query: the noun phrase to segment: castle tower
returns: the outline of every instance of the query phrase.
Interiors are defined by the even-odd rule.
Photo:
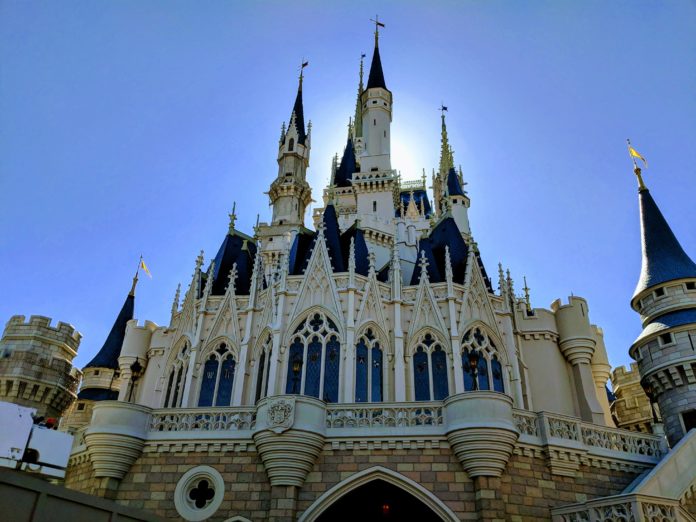
[[[631,302],[632,308],[641,315],[643,330],[629,350],[629,354],[637,361],[643,387],[649,398],[657,403],[665,426],[665,431],[671,446],[680,440],[689,429],[696,427],[696,285],[696,265],[684,251],[641,178],[641,170],[636,166],[634,170],[639,180],[639,195],[642,250],[642,265],[640,277]]]
[[[0,342],[0,400],[37,409],[37,415],[47,417],[60,417],[75,399],[81,373],[72,366],[72,360],[76,356],[82,335],[70,325],[60,321],[55,327],[51,325],[51,318],[32,315],[27,323],[24,316],[18,315],[12,317],[7,323]]]
[[[82,384],[75,403],[66,416],[61,428],[69,431],[78,429],[88,423],[92,415],[92,409],[95,404],[101,401],[118,399],[121,379],[119,360],[128,322],[134,317],[135,288],[138,280],[137,273],[133,280],[131,289],[102,347],[92,360],[83,369],[83,377]]]
[[[361,96],[362,108],[362,136],[366,143],[366,149],[360,161],[362,172],[387,171],[391,169],[390,154],[390,129],[392,118],[392,93],[386,87],[379,49],[379,24],[375,31],[375,45],[367,85]]]
[[[303,225],[305,211],[311,200],[311,189],[306,180],[306,171],[309,165],[309,161],[311,145],[311,122],[308,130],[305,130],[302,90],[304,72],[300,72],[298,90],[287,130],[283,124],[279,143],[278,158],[278,175],[272,184],[268,193],[273,207],[272,225],[284,226],[289,229],[296,228]]]

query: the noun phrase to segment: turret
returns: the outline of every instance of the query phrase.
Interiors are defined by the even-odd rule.
[[[391,169],[390,154],[390,127],[392,119],[392,93],[386,87],[379,49],[379,23],[375,31],[375,44],[367,86],[361,96],[362,110],[362,136],[365,141],[365,152],[360,160],[361,172],[383,171]]]
[[[278,159],[278,175],[268,192],[273,208],[272,224],[298,226],[303,225],[305,211],[311,200],[311,189],[306,180],[306,171],[309,165],[309,161],[311,145],[311,122],[305,131],[302,91],[303,79],[303,71],[300,72],[298,89],[287,130],[283,124],[279,142]],[[307,63],[302,64],[302,70]]]
[[[552,303],[551,308],[555,315],[556,323],[559,336],[559,346],[564,357],[571,364],[578,403],[581,418],[586,421],[601,425],[605,424],[605,412],[598,400],[596,386],[592,370],[591,362],[597,347],[596,333],[589,322],[589,310],[585,299],[575,296],[571,296],[567,305],[562,305],[559,299]]]
[[[640,277],[630,305],[640,314],[643,330],[631,347],[629,353],[638,363],[642,384],[648,398],[659,405],[666,434],[672,446],[690,429],[696,427],[696,390],[693,370],[696,360],[696,265],[683,249],[642,180],[641,168],[634,164],[634,170],[639,182],[639,197],[642,251],[642,265]]]
[[[136,273],[129,293],[102,347],[94,357],[83,369],[82,385],[77,396],[77,401],[66,417],[64,424],[65,429],[71,430],[78,429],[89,421],[94,405],[101,401],[118,399],[121,380],[119,360],[128,322],[134,317],[135,289],[139,278]]]

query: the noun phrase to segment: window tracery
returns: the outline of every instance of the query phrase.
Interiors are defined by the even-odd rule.
[[[181,403],[184,395],[185,378],[188,367],[189,357],[189,343],[186,341],[170,368],[167,383],[167,387],[165,396],[164,407],[181,407]]]
[[[372,329],[368,328],[359,338],[356,345],[355,398],[355,402],[382,402],[384,399],[384,360],[382,348]]]
[[[421,335],[415,347],[413,354],[413,369],[414,397],[416,401],[443,400],[449,395],[449,384],[447,364],[447,356],[443,345],[432,333],[426,332]]]
[[[295,330],[291,339],[287,364],[286,393],[307,395],[319,398],[327,402],[337,402],[339,390],[340,356],[340,344],[338,330],[334,322],[322,312],[317,312],[303,320]]]
[[[269,332],[262,346],[257,365],[257,376],[255,396],[255,402],[258,402],[262,398],[267,396],[269,384],[268,380],[272,353],[272,337]]]
[[[500,362],[496,345],[484,329],[476,327],[467,331],[462,340],[462,365],[465,391],[484,390],[491,390],[504,393],[504,383],[502,367]]]
[[[236,359],[229,345],[222,341],[207,357],[203,369],[198,405],[199,407],[214,406],[230,406],[232,398],[232,394],[236,364]]]

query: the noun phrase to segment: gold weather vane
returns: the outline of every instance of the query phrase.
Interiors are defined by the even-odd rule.
[[[375,23],[375,45],[376,47],[378,43],[379,31],[379,27],[385,27],[385,24],[379,21],[378,15],[375,15],[375,19],[370,19],[370,21]]]
[[[233,202],[233,207],[232,211],[228,215],[230,220],[229,224],[229,228],[228,232],[231,234],[235,229],[236,219],[237,221],[236,210],[236,202],[237,201]]]
[[[646,188],[642,178],[642,172],[636,161],[636,158],[640,159],[644,164],[646,169],[648,166],[647,161],[637,150],[633,148],[631,144],[630,139],[626,139],[627,143],[628,151],[633,163],[634,168],[634,172],[638,180],[639,186],[639,190],[645,190]]]

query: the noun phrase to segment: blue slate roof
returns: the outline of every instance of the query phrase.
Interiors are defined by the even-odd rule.
[[[351,181],[354,173],[358,171],[356,160],[354,146],[351,138],[349,137],[339,166],[334,177],[334,185],[341,187],[347,187],[351,186]]]
[[[241,235],[234,231],[226,235],[214,259],[215,263],[211,293],[215,295],[224,295],[229,283],[229,275],[234,263],[237,262],[237,278],[235,282],[235,291],[237,295],[248,295],[250,287],[254,260],[257,248],[255,243],[247,237]],[[204,288],[209,274],[205,273],[201,275],[200,292]],[[246,248],[243,247],[246,239]]]
[[[668,329],[693,323],[696,323],[696,309],[684,309],[662,315],[652,320],[649,324],[645,326],[643,330],[633,344],[635,345],[647,337],[658,333]]]
[[[341,240],[342,250],[344,254],[344,265],[347,270],[350,250],[350,243],[351,237],[354,241],[355,257],[355,272],[362,275],[367,276],[369,271],[369,261],[368,256],[369,252],[364,237],[364,233],[355,223],[341,235]]]
[[[367,85],[367,89],[374,88],[380,88],[387,89],[384,77],[378,45],[375,45]]]
[[[464,196],[465,192],[463,189],[458,176],[454,168],[451,168],[448,173],[447,182],[447,187],[448,195],[455,196]]]
[[[336,212],[333,204],[329,204],[325,209],[323,215],[324,235],[333,271],[336,272],[342,272],[346,271],[342,249],[341,250],[340,231]]]
[[[295,123],[297,128],[298,134],[298,143],[304,145],[305,145],[307,135],[305,129],[303,105],[302,90],[302,83],[300,83],[292,111],[295,116]],[[291,113],[290,121],[292,121],[292,115]]]
[[[290,275],[301,275],[306,267],[312,252],[316,239],[317,233],[306,229],[301,231],[296,235],[289,253],[289,258],[288,262]]]
[[[642,245],[642,264],[640,277],[634,293],[634,297],[649,288],[673,280],[687,278],[696,278],[696,265],[684,251],[648,190],[644,189],[639,191]]]
[[[424,203],[425,205],[425,216],[429,218],[432,214],[432,210],[431,205],[426,192],[424,189],[420,189],[413,191],[413,198],[420,211],[421,204]],[[411,198],[410,191],[404,191],[400,193],[400,198],[403,203],[404,209],[408,208]],[[395,217],[400,217],[400,210],[398,207],[395,211]]]
[[[428,273],[430,281],[434,283],[445,281],[446,270],[445,265],[445,247],[448,246],[450,251],[450,258],[453,274],[453,281],[457,283],[464,283],[468,248],[453,218],[448,217],[439,222],[427,238],[422,239],[419,244],[419,249],[424,251],[429,262]],[[417,285],[420,278],[421,266],[417,263],[411,278],[411,285]],[[419,250],[418,259],[421,255]]]
[[[98,368],[119,369],[118,359],[124,339],[127,322],[133,318],[134,312],[134,296],[129,294],[126,299],[102,347],[96,355],[84,368]]]

